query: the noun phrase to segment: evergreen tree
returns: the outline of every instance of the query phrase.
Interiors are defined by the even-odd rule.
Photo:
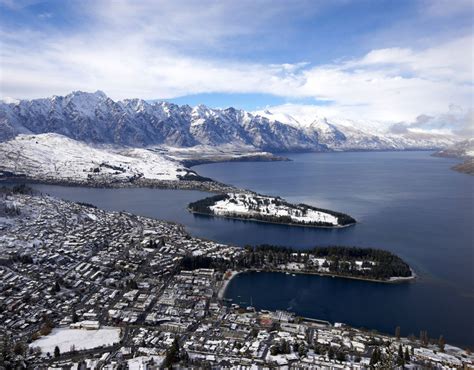
[[[72,312],[72,322],[75,323],[79,320],[78,319],[77,313],[75,309],[73,309]]]
[[[334,357],[334,351],[332,347],[330,346],[327,353],[329,359],[333,359]]]
[[[20,355],[24,354],[25,350],[25,348],[22,342],[16,342],[14,346],[13,351],[16,355]]]
[[[281,352],[284,354],[290,354],[291,352],[291,347],[289,343],[287,342],[289,341],[284,340],[282,343],[282,347]]]
[[[176,338],[175,338],[172,345],[168,350],[166,353],[166,356],[163,363],[163,367],[166,368],[172,368],[172,365],[178,362],[179,362],[179,344]]]
[[[404,357],[405,363],[409,363],[410,361],[410,356],[409,351],[407,346],[405,349],[405,352]]]
[[[380,353],[378,347],[377,347],[373,350],[372,355],[370,361],[370,365],[372,366],[377,364],[380,360]]]
[[[404,355],[403,351],[402,346],[403,345],[399,344],[398,352],[397,363],[398,366],[403,366],[405,363]]]
[[[342,362],[346,360],[346,356],[344,352],[340,351],[338,351],[336,355],[336,359],[341,362]]]
[[[298,353],[300,357],[303,357],[306,353],[307,351],[305,346],[303,342],[301,342],[298,347]]]
[[[55,346],[54,351],[54,357],[56,358],[60,357],[60,350],[58,346]]]

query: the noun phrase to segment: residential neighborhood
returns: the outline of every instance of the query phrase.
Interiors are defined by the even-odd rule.
[[[405,338],[356,329],[343,324],[301,317],[292,312],[259,310],[251,306],[241,306],[224,298],[223,292],[234,273],[213,268],[185,269],[181,261],[195,257],[234,261],[246,253],[244,248],[225,245],[189,236],[181,225],[138,216],[123,212],[106,212],[91,205],[65,201],[24,190],[3,189],[0,195],[0,367],[87,369],[150,369],[167,367],[202,368],[218,367],[231,368],[299,368],[356,369],[397,367],[416,368],[473,368],[474,356],[469,352],[440,341],[432,342],[424,333],[418,338]],[[298,265],[283,265],[282,269],[296,270]]]

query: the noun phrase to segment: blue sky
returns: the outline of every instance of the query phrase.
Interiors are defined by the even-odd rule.
[[[164,99],[181,104],[205,104],[215,107],[233,106],[249,110],[259,110],[267,107],[294,115],[321,115],[345,117],[349,119],[415,123],[419,116],[439,117],[454,114],[472,120],[472,94],[473,2],[466,0],[297,0],[292,1],[272,0],[211,1],[91,0],[0,0],[0,93],[2,97],[29,98],[66,94],[73,90],[93,91],[100,89],[114,99],[137,97],[149,100]]]

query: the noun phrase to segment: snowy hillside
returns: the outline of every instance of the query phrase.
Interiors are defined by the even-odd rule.
[[[474,137],[466,140],[461,141],[442,150],[436,153],[437,156],[447,157],[462,158],[474,158]]]
[[[329,150],[340,151],[365,150],[394,150],[417,149],[432,149],[441,148],[452,144],[457,139],[452,136],[414,132],[408,130],[402,134],[394,134],[389,132],[389,124],[381,122],[356,122],[351,120],[340,118],[333,118],[329,119],[325,117],[306,116],[299,120],[291,115],[280,112],[275,113],[268,110],[253,112],[269,119],[275,119],[300,130],[307,136],[315,139],[322,145],[326,146]]]
[[[175,161],[166,158],[161,154],[144,149],[135,148],[117,149],[102,147],[96,147],[56,134],[49,134],[36,135],[19,135],[14,139],[0,144],[0,171],[14,174],[18,176],[24,175],[37,180],[53,180],[77,182],[83,183],[88,182],[102,183],[109,182],[127,182],[139,179],[160,180],[178,180],[184,176],[195,176],[194,172],[187,169]]]
[[[355,223],[354,219],[347,215],[329,210],[325,210],[303,204],[291,204],[279,198],[248,193],[227,193],[204,199],[190,204],[189,209],[193,212],[225,217],[239,218],[274,223],[278,223],[291,224],[305,226],[313,226],[336,227],[349,225]]]
[[[474,137],[466,140],[459,142],[444,149],[435,153],[434,155],[440,157],[457,158],[465,160],[451,168],[455,169],[453,170],[471,175],[474,175]]]
[[[180,106],[166,102],[155,102],[151,103],[138,99],[128,99],[121,101],[113,101],[102,92],[88,93],[77,91],[65,96],[57,96],[41,99],[0,102],[0,141],[8,140],[19,134],[57,133],[71,138],[89,143],[105,143],[140,147],[162,145],[177,147],[192,147],[197,145],[214,146],[230,145],[274,152],[291,151],[366,150],[391,150],[440,148],[453,143],[453,138],[436,135],[423,135],[411,132],[401,135],[390,134],[380,129],[375,129],[378,125],[368,123],[363,125],[342,119],[332,121],[322,117],[313,117],[302,123],[287,114],[266,111],[251,113],[233,108],[221,109],[212,109],[203,105],[192,107],[186,105]]]
[[[93,143],[109,143],[139,147],[162,144],[171,146],[188,147],[200,144],[215,146],[225,144],[246,145],[263,150],[324,150],[317,141],[307,137],[299,130],[293,127],[239,110],[233,108],[221,109],[211,109],[203,105],[192,108],[186,105],[180,106],[165,102],[150,103],[137,99],[129,99],[115,102],[99,91],[95,93],[74,92],[64,97],[56,96],[44,99],[26,100],[10,103],[0,103],[0,141],[10,139],[19,134],[36,134],[52,132],[61,134],[77,140]]]

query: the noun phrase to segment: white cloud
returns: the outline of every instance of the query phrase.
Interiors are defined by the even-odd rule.
[[[304,83],[293,92],[295,96],[310,97],[331,102],[328,106],[312,106],[306,107],[293,104],[273,108],[296,116],[307,117],[308,111],[331,117],[343,116],[357,120],[374,120],[390,122],[413,122],[421,114],[447,117],[446,113],[453,104],[460,106],[466,111],[472,108],[473,100],[473,89],[472,54],[473,36],[460,38],[438,46],[419,51],[397,48],[373,50],[361,58],[312,68],[302,71]]]
[[[279,108],[289,113],[305,115],[314,111],[321,115],[345,117],[354,119],[392,122],[415,122],[419,115],[439,116],[448,111],[450,105],[457,105],[466,111],[472,108],[473,90],[473,35],[458,37],[447,42],[420,50],[409,48],[392,48],[374,49],[361,57],[322,65],[310,65],[307,61],[280,64],[251,62],[235,58],[226,59],[211,51],[232,45],[232,36],[257,38],[260,32],[266,32],[280,19],[283,28],[286,5],[282,2],[255,5],[254,1],[246,0],[244,6],[239,2],[180,2],[179,7],[171,2],[136,2],[119,0],[115,1],[87,2],[77,10],[92,19],[90,26],[69,34],[62,34],[27,30],[3,31],[0,35],[0,96],[27,98],[64,94],[74,90],[102,90],[115,99],[137,97],[148,99],[167,98],[200,93],[259,93],[272,94],[294,100],[312,98],[329,102],[325,107],[288,104]],[[299,1],[285,17],[297,16],[297,12],[308,8],[308,1]]]

